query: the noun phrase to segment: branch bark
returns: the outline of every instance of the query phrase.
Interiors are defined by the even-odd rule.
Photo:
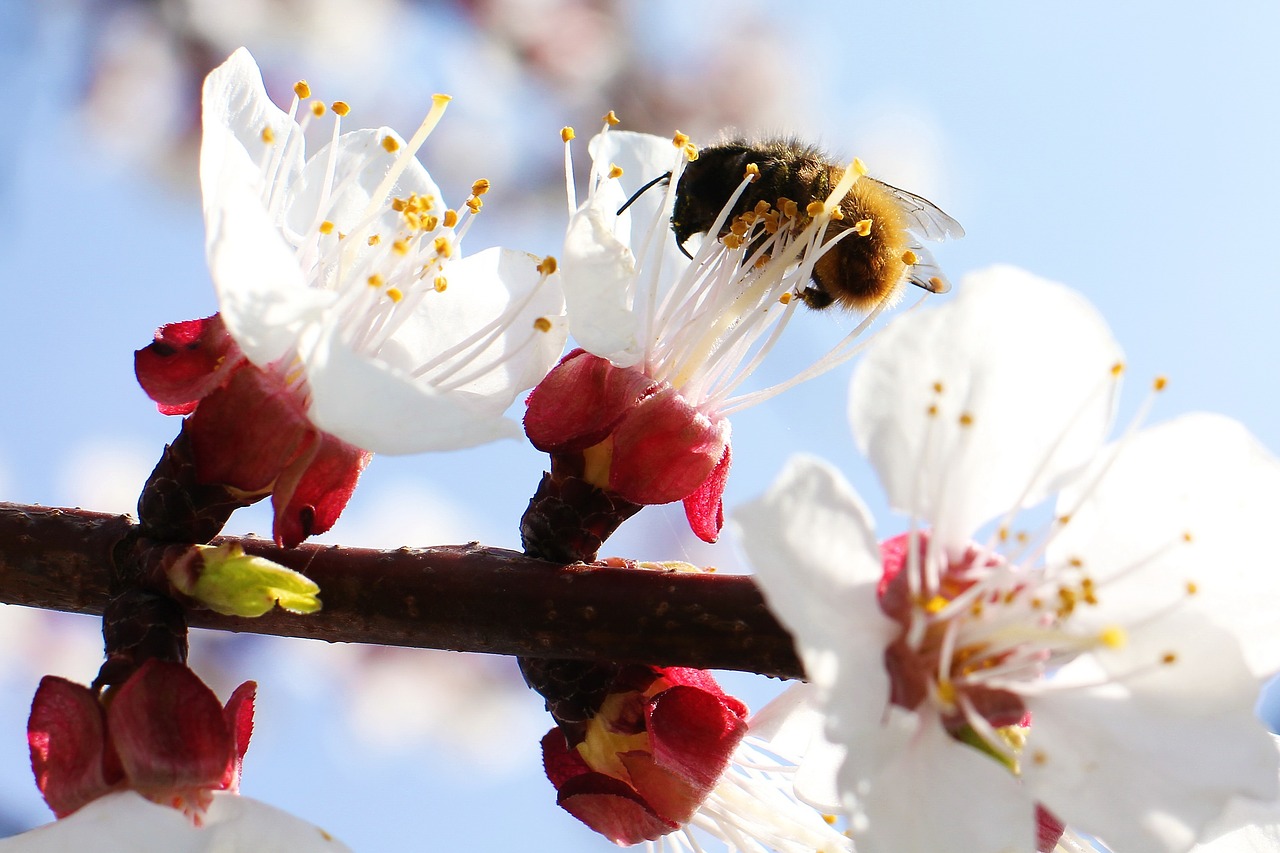
[[[388,551],[316,545],[284,550],[257,538],[221,537],[213,542],[229,541],[311,577],[320,585],[323,611],[301,617],[278,610],[256,619],[230,617],[191,608],[187,618],[194,627],[327,640],[540,657],[749,671],[784,678],[804,677],[792,640],[766,607],[751,577],[584,565],[561,565],[478,544]],[[132,518],[86,511],[0,503],[0,602],[87,614],[101,614],[107,601],[114,555],[126,547],[154,565],[173,543],[143,540]]]

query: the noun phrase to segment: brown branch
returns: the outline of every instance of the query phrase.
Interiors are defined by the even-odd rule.
[[[190,624],[203,628],[328,640],[553,658],[644,663],[746,671],[787,678],[803,677],[791,638],[767,609],[751,577],[548,563],[505,550],[472,545],[387,551],[314,545],[285,550],[261,539],[221,537],[307,575],[320,585],[324,610],[306,617],[276,611],[257,619],[226,617],[202,609],[188,612]],[[88,614],[101,614],[107,599],[113,555],[117,548],[130,548],[151,564],[173,543],[142,541],[132,518],[75,510],[0,503],[0,602]]]

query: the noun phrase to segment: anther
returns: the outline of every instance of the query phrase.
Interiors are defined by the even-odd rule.
[[[918,256],[911,250],[907,250],[902,253],[901,259],[903,263],[909,266],[916,264],[918,260]]]
[[[1128,640],[1127,634],[1123,628],[1119,626],[1111,626],[1102,630],[1098,637],[1099,642],[1108,648],[1116,650],[1122,649],[1127,644]]]
[[[859,158],[855,157],[852,164],[855,172],[859,177],[867,176],[867,169],[863,161]]]
[[[386,290],[386,295],[390,298],[393,303],[399,303],[403,298],[403,293],[399,288],[393,287]]]
[[[1164,665],[1171,665],[1177,662],[1178,657],[1176,653],[1169,651],[1161,655],[1160,662]]]
[[[754,163],[749,163],[746,167],[744,173],[744,178],[748,176],[754,181],[759,178],[760,172],[758,164]]]
[[[679,149],[682,149],[690,143],[690,137],[677,129],[673,136],[672,141],[673,146]]]
[[[825,205],[819,201],[811,201],[806,207],[806,214],[810,217],[816,217],[822,214],[825,210]]]
[[[368,277],[367,282],[371,287],[381,287],[384,283],[383,277],[379,274],[374,273]]]
[[[935,381],[932,386],[934,393],[938,394],[942,394],[944,390],[944,384],[940,381]]]
[[[434,239],[433,243],[433,247],[436,253],[441,256],[447,258],[451,256],[451,246],[446,237],[441,236]]]
[[[560,135],[563,142],[567,143],[575,138],[575,132],[573,127],[569,126],[566,126],[561,129]]]
[[[537,266],[538,272],[544,276],[549,276],[555,273],[558,268],[558,264],[557,259],[553,256],[548,255],[541,260]]]
[[[329,235],[334,231],[335,225],[332,221],[326,220],[321,222],[318,229],[321,234]]]
[[[792,298],[792,293],[788,291],[782,293],[779,297],[779,303],[783,305],[787,305],[791,302]]]
[[[369,237],[367,242],[369,246],[374,246],[378,245],[381,241],[381,235],[375,234]]]
[[[1124,372],[1125,366],[1123,362],[1117,362],[1112,365],[1110,371],[1113,377],[1119,377]]]
[[[1193,581],[1188,581],[1185,585],[1185,589],[1187,594],[1192,596],[1198,594],[1198,585]]]
[[[974,419],[972,414],[966,411],[959,416],[958,422],[961,426],[966,427],[972,426]]]
[[[405,240],[401,239],[396,239],[392,245],[392,250],[396,255],[404,256],[408,254],[409,246]]]
[[[448,286],[446,277],[442,276],[438,276],[434,279],[433,286],[435,291],[442,293],[446,290]]]
[[[602,121],[609,126],[615,126],[620,123],[620,119],[612,109],[607,114],[602,117]]]
[[[854,226],[854,230],[859,236],[866,237],[870,235],[872,228],[873,220],[869,218],[857,221]]]
[[[458,212],[452,209],[447,209],[444,214],[443,219],[443,226],[447,228],[452,228],[457,225],[459,218]]]
[[[311,90],[308,84],[305,80],[299,80],[293,87],[295,94],[300,100],[305,100],[311,96]]]
[[[400,147],[400,143],[392,136],[388,135],[382,139],[381,144],[384,149],[389,153],[395,153]]]
[[[1159,376],[1155,378],[1153,385],[1153,391],[1160,392],[1164,391],[1167,385],[1167,377]]]
[[[611,163],[607,176],[608,178],[615,179],[621,177],[624,173],[623,169],[615,163]]]
[[[483,195],[489,191],[491,186],[490,181],[482,178],[475,181],[472,186],[471,191],[472,195],[477,196]]]
[[[327,109],[326,105],[321,100],[313,100],[310,105],[310,110],[314,116],[318,118],[322,116],[326,113]]]
[[[547,317],[537,317],[534,322],[533,325],[536,330],[544,333],[549,332],[552,328],[552,323]]]
[[[334,113],[341,117],[344,117],[348,115],[350,111],[350,105],[343,101],[334,101],[330,107]]]
[[[267,144],[273,144],[275,141],[275,134],[273,130],[269,125],[263,128],[261,135],[262,141]]]

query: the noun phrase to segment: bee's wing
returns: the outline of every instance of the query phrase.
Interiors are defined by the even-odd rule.
[[[955,239],[963,237],[965,233],[963,227],[955,220],[925,198],[882,182],[878,182],[900,202],[910,223],[908,228],[926,239],[940,241],[948,238]]]
[[[909,249],[916,254],[916,262],[908,267],[905,277],[907,281],[925,290],[939,294],[948,292],[951,288],[951,284],[937,264],[930,252],[917,241],[909,245]]]

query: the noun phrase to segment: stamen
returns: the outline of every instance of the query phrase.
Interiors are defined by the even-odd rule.
[[[343,101],[335,101],[330,105],[330,109],[337,115],[341,117],[346,117],[350,111],[350,105]]]

